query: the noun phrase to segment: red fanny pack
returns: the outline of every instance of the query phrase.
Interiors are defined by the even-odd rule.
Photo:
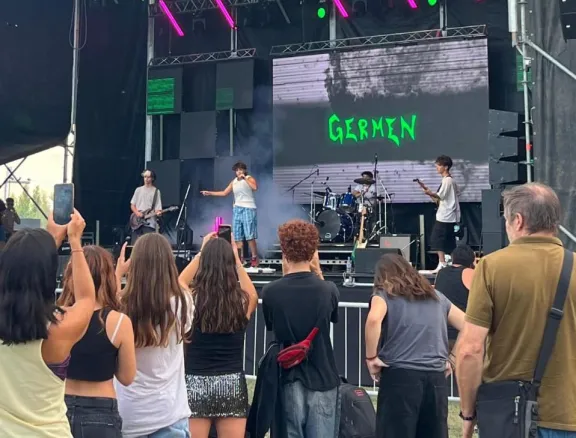
[[[277,361],[283,369],[289,369],[298,365],[305,360],[311,347],[313,341],[319,331],[318,327],[314,327],[306,339],[283,349],[277,354]]]

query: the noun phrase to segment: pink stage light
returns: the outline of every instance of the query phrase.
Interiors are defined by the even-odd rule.
[[[231,28],[233,29],[236,28],[234,21],[224,5],[222,0],[215,0],[216,3],[221,12]]]
[[[180,37],[184,37],[184,33],[173,15],[167,6],[164,0],[160,0],[159,3],[160,7],[169,20],[172,26],[176,32]]]
[[[218,230],[220,226],[223,222],[223,218],[221,217],[216,217],[215,219],[214,232],[218,232]]]
[[[410,8],[414,9],[418,9],[418,5],[416,4],[415,0],[408,0],[408,5],[409,3]]]
[[[348,12],[345,9],[341,0],[333,0],[336,7],[343,18],[348,18],[349,16]]]

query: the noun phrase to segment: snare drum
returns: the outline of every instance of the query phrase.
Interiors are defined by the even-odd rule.
[[[340,209],[350,214],[350,213],[354,213],[356,209],[357,201],[355,197],[352,193],[349,192],[342,195],[341,196],[340,205]]]

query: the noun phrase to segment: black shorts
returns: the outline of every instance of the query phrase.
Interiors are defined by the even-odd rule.
[[[456,237],[454,231],[455,223],[447,223],[436,221],[433,228],[430,240],[430,246],[432,251],[441,251],[446,254],[450,254],[456,247]]]

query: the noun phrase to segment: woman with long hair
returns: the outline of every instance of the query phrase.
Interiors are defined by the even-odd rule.
[[[119,414],[113,382],[114,376],[123,385],[127,386],[131,384],[136,374],[136,363],[133,328],[130,319],[120,311],[113,259],[110,252],[98,246],[85,246],[83,250],[93,279],[96,293],[96,301],[91,319],[83,338],[72,348],[66,383],[66,402],[72,433],[75,438],[81,438],[96,435],[100,438],[121,438],[122,421]],[[73,266],[70,262],[65,271],[63,281],[63,292],[57,303],[62,306],[73,306],[75,302],[73,278]]]
[[[145,437],[150,438],[189,438],[188,419],[190,412],[188,408],[184,368],[184,354],[183,343],[190,328],[191,317],[187,314],[192,310],[189,294],[179,285],[177,269],[170,244],[163,235],[152,233],[140,237],[134,246],[129,261],[125,261],[123,248],[117,266],[117,278],[123,277],[128,272],[126,285],[121,294],[121,309],[133,321],[137,370],[134,382],[129,386],[116,383],[119,409],[123,422],[123,438]]]
[[[95,301],[95,288],[81,245],[81,237],[86,223],[76,211],[67,226],[56,225],[50,217],[47,231],[40,229],[24,229],[16,232],[0,255],[0,436],[7,438],[33,437],[38,438],[72,438],[64,399],[66,372],[72,348],[83,335],[93,312]],[[55,294],[58,263],[57,247],[61,245],[67,233],[71,249],[72,279],[75,303],[69,307],[59,307],[55,301]]]
[[[238,254],[234,240],[230,243],[212,233],[206,236],[200,252],[181,274],[180,280],[183,285],[191,285],[194,309],[190,343],[187,347],[186,366],[186,381],[188,396],[188,403],[191,413],[189,422],[191,435],[195,438],[207,438],[214,419],[219,438],[241,438],[245,436],[248,405],[248,395],[246,382],[243,370],[243,352],[245,333],[250,318],[258,304],[258,296],[255,288],[244,268]]]
[[[448,408],[448,389],[445,378],[450,372],[447,331],[447,322],[460,331],[464,323],[464,313],[440,293],[401,256],[396,254],[387,254],[380,259],[376,267],[374,289],[365,328],[366,354],[367,366],[374,380],[379,381],[376,438],[448,438],[447,418]]]

